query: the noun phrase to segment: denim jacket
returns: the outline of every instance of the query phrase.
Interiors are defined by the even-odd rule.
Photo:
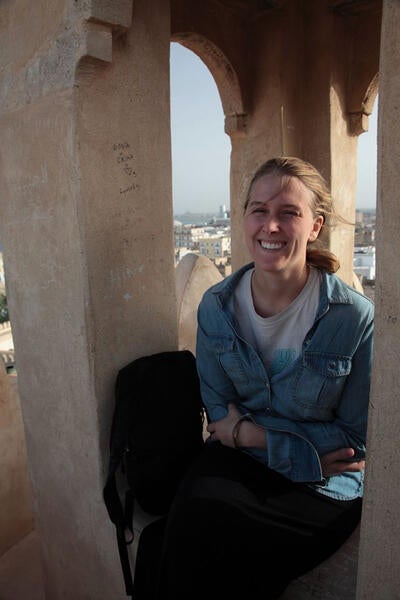
[[[347,472],[324,479],[319,457],[331,451],[351,446],[359,459],[365,457],[365,449],[372,352],[373,324],[373,305],[371,301],[347,285],[335,275],[322,272],[319,305],[314,323],[304,340],[301,353],[295,361],[270,379],[258,351],[238,335],[233,312],[233,292],[243,273],[254,265],[249,264],[209,289],[204,295],[199,307],[196,358],[203,400],[210,420],[215,421],[226,416],[228,403],[234,403],[241,413],[250,412],[256,422],[266,430],[267,450],[245,449],[255,458],[295,482],[307,482],[318,491],[336,499],[352,499],[363,495],[363,472],[353,473]]]

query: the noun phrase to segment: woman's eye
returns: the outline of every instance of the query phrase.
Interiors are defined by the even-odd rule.
[[[300,216],[300,213],[298,211],[292,210],[287,210],[282,212],[283,216]]]

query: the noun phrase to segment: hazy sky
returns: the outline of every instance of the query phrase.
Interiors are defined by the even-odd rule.
[[[172,141],[174,214],[179,214],[187,211],[194,212],[217,212],[222,204],[229,206],[229,168],[231,147],[229,136],[224,133],[224,117],[221,103],[215,82],[206,66],[196,55],[179,44],[173,43],[171,47],[171,117]],[[370,118],[370,130],[359,137],[359,152],[356,206],[360,208],[374,208],[376,192],[376,149],[377,109],[375,105],[373,114]]]

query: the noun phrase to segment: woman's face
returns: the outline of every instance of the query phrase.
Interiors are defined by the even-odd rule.
[[[323,223],[323,216],[314,217],[311,207],[312,193],[297,177],[284,178],[276,174],[264,175],[257,180],[253,186],[244,218],[244,231],[247,246],[254,261],[256,270],[285,274],[285,276],[298,275],[304,272],[306,261],[306,253],[307,243],[313,241],[317,238]]]

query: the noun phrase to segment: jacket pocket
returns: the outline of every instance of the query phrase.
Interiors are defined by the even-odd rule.
[[[304,352],[302,359],[302,366],[296,379],[293,393],[295,402],[306,408],[320,409],[321,413],[314,416],[326,416],[326,411],[335,407],[339,402],[347,377],[351,371],[352,362],[351,357],[334,354],[318,352]]]
[[[247,384],[249,380],[241,357],[236,347],[235,341],[233,339],[229,338],[218,337],[210,340],[219,362],[222,368],[233,383],[237,385]]]

